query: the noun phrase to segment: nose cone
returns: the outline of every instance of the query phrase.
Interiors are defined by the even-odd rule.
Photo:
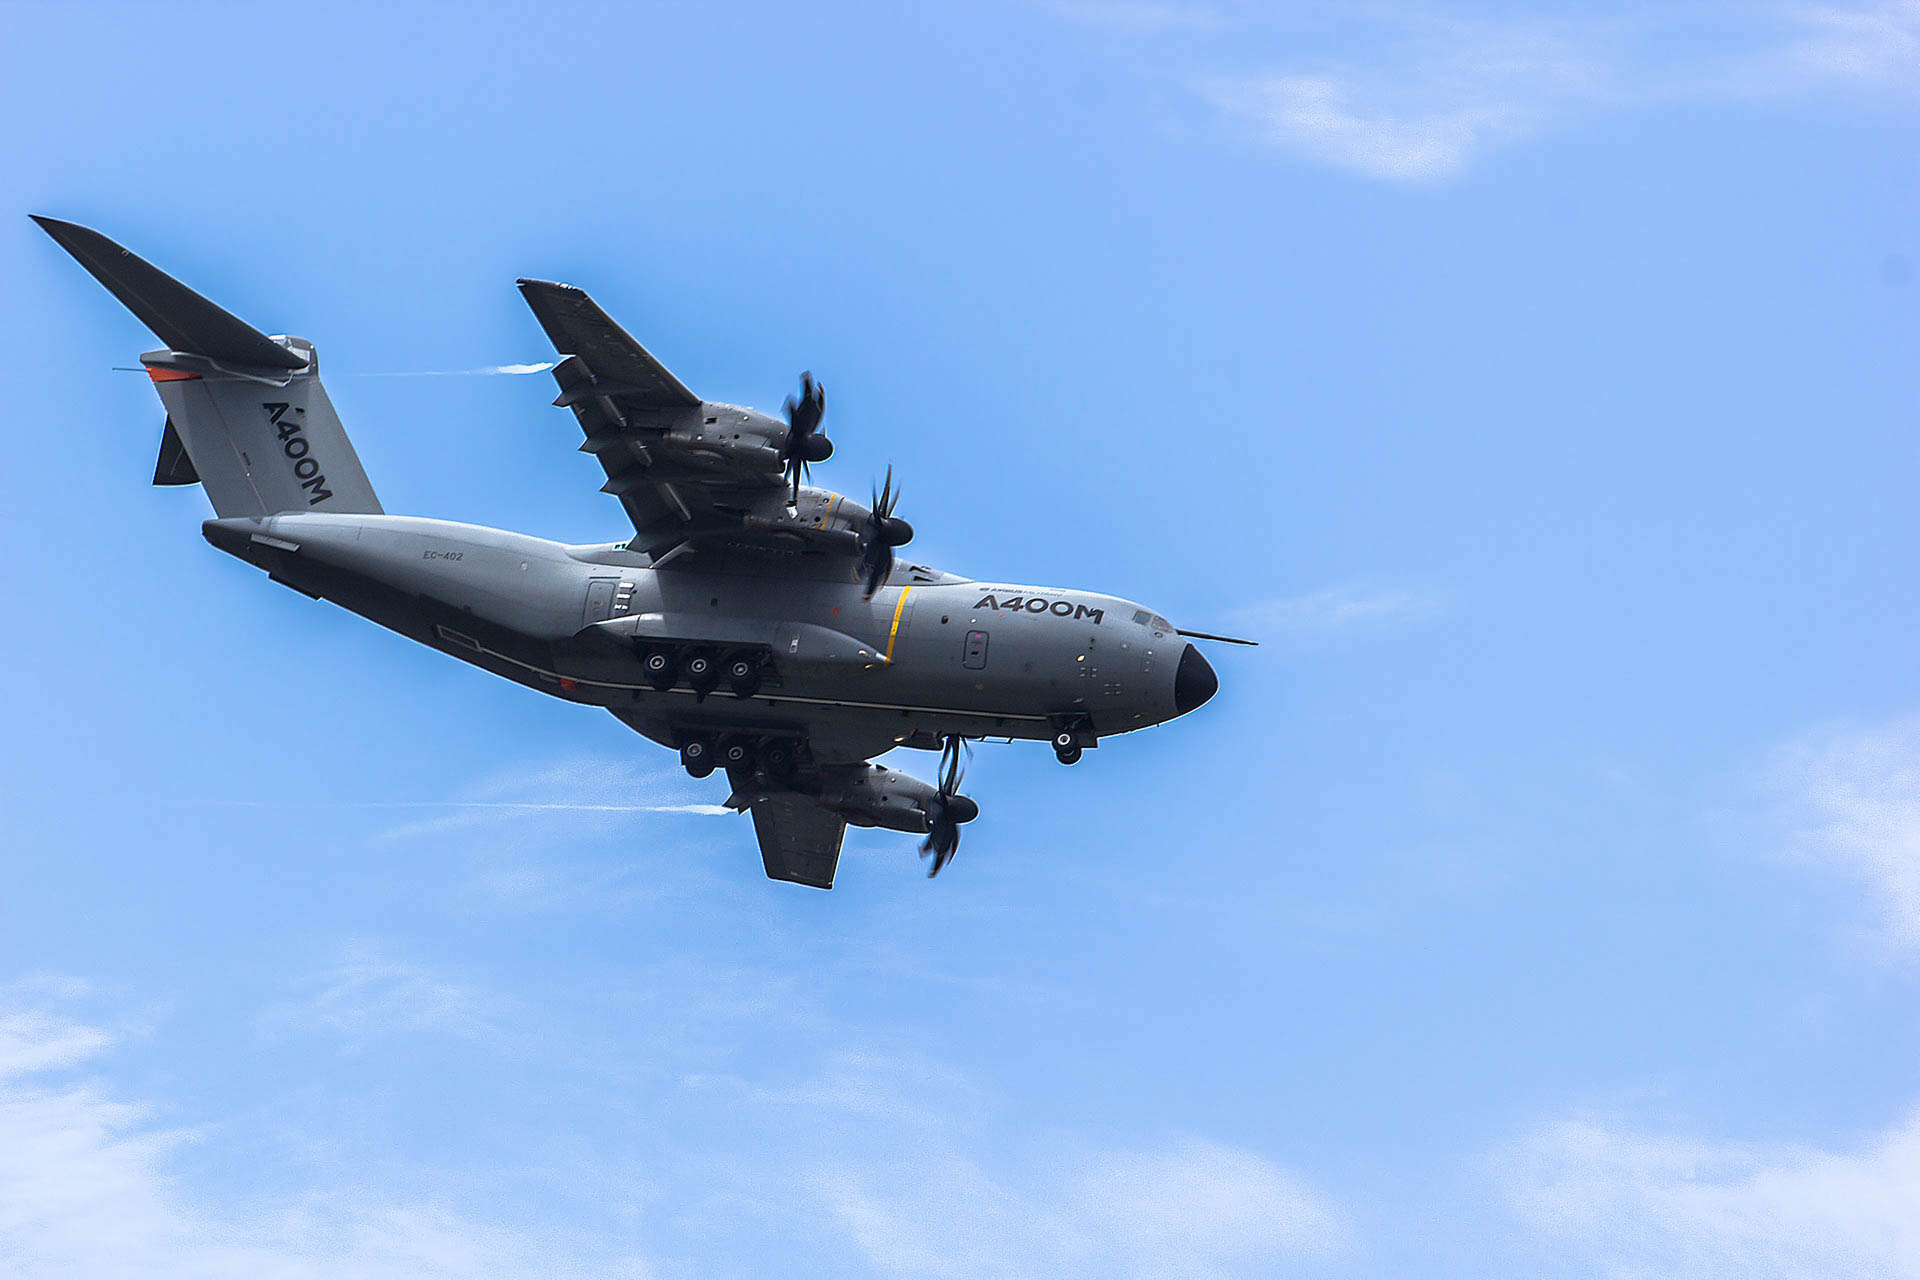
[[[1174,694],[1176,713],[1182,715],[1202,705],[1214,695],[1218,688],[1217,675],[1196,646],[1188,644],[1178,665],[1175,677]]]

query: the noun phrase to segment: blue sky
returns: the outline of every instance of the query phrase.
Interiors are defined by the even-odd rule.
[[[9,455],[0,919],[0,1269],[11,1275],[306,1276],[1920,1276],[1920,676],[1914,668],[1919,11],[1913,4],[1264,7],[1092,4],[827,8],[386,7],[0,8]],[[854,832],[831,895],[765,882],[744,819],[665,811],[720,798],[610,718],[536,697],[282,589],[202,543],[200,493],[147,487],[162,411],[127,363],[152,340],[27,220],[36,211],[94,224],[266,330],[307,335],[386,507],[593,542],[624,526],[544,377],[371,378],[545,359],[514,276],[580,283],[703,395],[774,408],[806,367],[831,385],[837,455],[815,478],[858,494],[892,462],[921,559],[961,573],[1115,591],[1195,628],[1258,634],[1262,649],[1216,653],[1223,691],[1194,717],[1107,744],[1069,771],[1038,745],[983,747],[968,778],[984,810],[953,867],[929,884],[909,840]]]

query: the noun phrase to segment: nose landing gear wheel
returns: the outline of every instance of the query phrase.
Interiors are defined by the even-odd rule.
[[[726,677],[731,692],[738,698],[744,699],[751,698],[759,689],[761,682],[760,662],[753,654],[738,654],[729,659],[726,670]]]
[[[1070,765],[1081,759],[1082,749],[1078,743],[1077,736],[1072,730],[1061,730],[1053,736],[1052,743],[1057,759],[1063,764]]]
[[[681,756],[683,765],[693,778],[705,778],[714,771],[715,765],[712,748],[705,740],[696,738],[688,741],[681,746]]]

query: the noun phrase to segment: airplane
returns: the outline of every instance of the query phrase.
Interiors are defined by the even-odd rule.
[[[153,484],[202,486],[216,515],[201,526],[207,541],[296,591],[334,603],[414,641],[555,698],[604,708],[641,735],[675,751],[695,779],[725,769],[731,810],[750,811],[768,877],[830,890],[848,823],[921,835],[931,877],[947,866],[979,804],[959,791],[962,747],[974,740],[1047,740],[1065,765],[1106,737],[1160,724],[1199,708],[1217,692],[1218,677],[1193,640],[1255,642],[1175,628],[1160,612],[1110,594],[967,578],[896,557],[914,531],[899,515],[891,470],[868,504],[807,484],[810,467],[831,457],[822,384],[807,373],[781,416],[699,398],[576,286],[522,278],[518,288],[556,350],[557,405],[570,408],[635,532],[609,544],[569,545],[495,528],[385,513],[321,382],[316,348],[305,338],[264,334],[94,230],[37,214],[33,219],[165,344],[139,357],[167,412]],[[934,784],[871,761],[897,746],[941,752]]]

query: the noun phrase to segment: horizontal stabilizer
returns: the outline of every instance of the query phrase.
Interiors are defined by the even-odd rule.
[[[34,220],[172,350],[205,356],[218,361],[252,367],[289,370],[303,368],[306,361],[100,233],[80,225],[32,214]]]
[[[197,484],[200,480],[171,417],[167,418],[152,483],[156,486],[173,486]]]

